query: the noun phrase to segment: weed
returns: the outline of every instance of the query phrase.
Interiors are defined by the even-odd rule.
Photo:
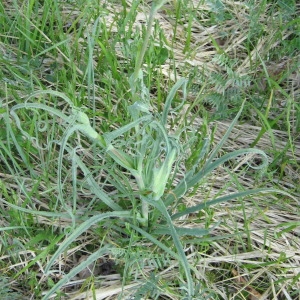
[[[72,20],[73,12],[70,8],[62,12],[59,2],[48,3],[44,11],[33,0],[27,8],[15,2],[15,15],[9,14],[3,4],[1,18],[15,22],[17,30],[5,25],[1,42],[10,46],[1,62],[1,76],[4,80],[0,112],[1,204],[1,237],[7,264],[0,267],[6,272],[13,267],[16,273],[7,276],[24,279],[18,288],[37,298],[63,297],[72,293],[71,283],[88,270],[94,270],[103,256],[113,260],[122,278],[117,281],[121,289],[106,291],[108,296],[116,294],[125,299],[131,288],[136,299],[165,297],[183,299],[225,298],[226,281],[231,280],[231,263],[223,263],[238,257],[238,263],[257,282],[249,285],[259,292],[264,292],[267,279],[261,287],[254,271],[268,267],[268,272],[275,270],[281,279],[280,269],[291,277],[285,282],[278,281],[276,288],[291,285],[293,275],[282,268],[292,257],[279,257],[268,230],[277,229],[274,241],[297,231],[297,220],[277,225],[267,212],[274,199],[289,199],[284,207],[288,210],[297,197],[296,183],[292,188],[279,190],[264,178],[276,178],[279,168],[283,179],[286,165],[296,164],[297,151],[294,125],[288,123],[297,112],[297,104],[287,90],[288,80],[296,72],[296,68],[284,68],[280,74],[272,74],[266,57],[273,54],[276,37],[271,37],[262,20],[265,13],[270,21],[269,4],[265,0],[258,11],[254,1],[241,4],[244,9],[235,10],[236,6],[215,1],[195,6],[188,1],[154,2],[145,24],[136,22],[140,8],[147,9],[147,5],[140,6],[140,1],[133,1],[130,7],[124,0],[117,15],[109,3],[81,7]],[[195,66],[185,80],[186,67],[201,51],[195,38],[195,24],[214,25],[218,19],[233,27],[209,32],[205,44],[215,51],[210,63],[201,70]],[[237,147],[233,149],[228,146],[232,133],[238,141],[235,132],[238,120],[248,121],[252,117],[244,112],[255,111],[261,126],[250,147]],[[271,154],[258,149],[266,133],[270,133],[275,158],[271,161],[272,173],[266,168]],[[92,280],[80,286],[91,290],[92,296],[104,292],[96,273],[90,272]],[[236,114],[219,139],[217,125],[211,130],[210,121],[226,117]],[[159,22],[163,12],[166,18],[176,15],[170,42]],[[182,51],[186,65],[177,64],[176,48],[185,23],[187,32]],[[275,125],[277,130],[286,126],[289,140],[284,149],[276,147]],[[259,66],[266,85],[258,92],[252,72]],[[289,101],[286,110],[275,111],[274,98],[280,94]],[[282,32],[297,26],[286,14]],[[241,13],[250,30],[231,21]],[[216,114],[211,116],[203,104],[209,102],[216,107]],[[247,32],[245,40],[231,39],[233,33]],[[282,44],[288,53],[295,51],[294,42]],[[215,191],[219,172],[223,172],[222,185]],[[242,253],[255,257],[253,265],[243,258]],[[176,80],[164,83],[166,75],[172,72]],[[256,249],[257,243],[264,245],[261,257]],[[257,220],[264,221],[257,230],[252,229]],[[257,237],[263,227],[266,236],[262,239]],[[260,98],[263,92],[268,93],[268,102]],[[191,87],[197,96],[191,102]],[[199,113],[205,118],[199,127]],[[69,29],[64,28],[70,17],[71,23]],[[237,48],[235,54],[231,48],[236,42]],[[251,168],[261,170],[257,176]],[[201,269],[208,267],[207,277]],[[254,181],[241,182],[244,177]],[[223,221],[221,214],[230,216]],[[26,256],[16,254],[25,250]],[[248,53],[238,52],[244,47]],[[262,41],[267,47],[260,49]],[[17,243],[11,246],[11,238]],[[271,258],[265,259],[266,251]],[[213,263],[207,261],[211,255]]]

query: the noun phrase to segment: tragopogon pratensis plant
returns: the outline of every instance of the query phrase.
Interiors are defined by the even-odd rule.
[[[46,112],[58,118],[65,129],[61,140],[55,142],[60,146],[58,165],[58,191],[60,203],[72,219],[74,230],[59,247],[49,262],[45,271],[46,275],[55,261],[77,237],[93,225],[107,218],[116,217],[124,219],[130,227],[140,233],[179,261],[183,267],[187,283],[185,288],[187,299],[193,299],[195,287],[191,274],[191,270],[180,240],[180,235],[193,235],[200,236],[207,233],[202,230],[175,227],[173,221],[183,216],[206,208],[214,204],[259,192],[269,192],[274,190],[268,189],[245,190],[202,203],[171,215],[169,208],[175,209],[176,203],[205,177],[225,162],[247,154],[256,154],[262,156],[262,164],[258,167],[263,170],[267,165],[268,159],[265,153],[258,149],[242,149],[229,153],[217,158],[217,155],[237,121],[243,109],[243,105],[220,142],[214,150],[209,154],[209,138],[203,138],[203,148],[193,150],[196,157],[194,165],[184,173],[179,169],[180,163],[187,155],[184,151],[181,142],[181,134],[186,129],[183,124],[175,133],[170,131],[168,124],[168,115],[178,113],[178,108],[173,109],[171,105],[177,91],[182,88],[183,94],[181,105],[186,104],[187,79],[180,79],[171,89],[166,99],[162,113],[155,113],[151,106],[149,88],[144,85],[142,65],[143,60],[151,34],[155,14],[165,1],[153,1],[142,48],[137,57],[134,73],[129,79],[133,102],[129,109],[131,119],[128,124],[113,131],[105,133],[100,133],[92,127],[89,117],[82,108],[75,107],[72,101],[65,94],[55,91],[49,90],[34,92],[24,103],[15,105],[10,112],[22,134],[34,143],[36,139],[23,129],[18,113],[20,109]],[[79,132],[105,151],[109,157],[133,176],[137,184],[141,210],[133,212],[126,211],[98,186],[96,181],[89,174],[88,168],[78,156],[72,152],[69,139],[75,132]],[[73,210],[64,203],[62,188],[62,167],[63,155],[65,151],[73,155],[73,159],[87,178],[88,184],[97,197],[113,211],[97,215],[76,226],[76,216]],[[54,286],[46,295],[44,300],[61,287],[63,283],[82,270],[90,263],[109,250],[106,246],[90,256],[88,260],[77,267]],[[56,108],[40,103],[29,102],[33,97],[49,95],[63,99],[68,105],[70,113],[66,114]],[[151,218],[148,217],[152,213],[156,216],[151,220],[164,219],[168,226],[158,222],[153,225],[158,234],[168,234],[172,236],[177,253],[167,247],[155,237],[155,233],[149,231]],[[121,145],[126,145],[123,150],[113,142],[123,138],[130,131],[135,132]],[[171,178],[175,178],[179,170],[181,179],[176,186],[172,188]],[[166,192],[166,186],[171,187],[171,192]],[[131,222],[132,218],[139,222]],[[200,162],[203,167],[199,170]]]

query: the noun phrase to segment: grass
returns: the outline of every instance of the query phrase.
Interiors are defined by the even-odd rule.
[[[0,214],[0,271],[0,299],[216,299],[298,299],[300,262],[299,171],[299,115],[299,5],[294,1],[174,1],[156,1],[153,6],[145,1],[103,1],[100,7],[98,1],[39,2],[32,0],[25,5],[22,1],[1,1],[0,6],[0,80]]]

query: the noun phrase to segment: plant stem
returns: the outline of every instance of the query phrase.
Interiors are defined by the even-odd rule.
[[[135,82],[137,80],[139,72],[141,68],[143,62],[144,56],[146,52],[151,34],[152,30],[153,20],[154,22],[154,17],[159,8],[164,4],[165,0],[160,0],[156,5],[155,1],[153,2],[147,26],[146,35],[145,35],[141,51],[139,52],[135,67],[135,69],[133,75],[133,82]]]
[[[146,33],[144,38],[141,50],[138,54],[135,67],[134,72],[132,76],[132,93],[133,99],[138,98],[137,92],[139,86],[137,82],[144,58],[152,31],[152,27],[154,20],[155,15],[156,13],[165,2],[167,0],[159,0],[158,2],[154,1],[152,5],[148,22],[147,27]],[[149,208],[149,204],[144,200],[143,200],[141,196],[142,204],[142,216],[144,221],[145,219],[145,225],[147,225],[148,221]],[[144,190],[144,185],[143,180],[138,180],[138,178],[137,178],[140,190]],[[137,133],[138,132],[138,128],[136,128]]]

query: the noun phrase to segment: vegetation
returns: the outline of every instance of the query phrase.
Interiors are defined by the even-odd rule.
[[[0,3],[0,152],[0,299],[265,299],[298,299],[300,295],[300,213],[299,209],[300,189],[300,102],[299,66],[300,62],[300,5],[293,0],[260,1],[252,0],[237,1],[143,0],[99,1],[15,1]]]

